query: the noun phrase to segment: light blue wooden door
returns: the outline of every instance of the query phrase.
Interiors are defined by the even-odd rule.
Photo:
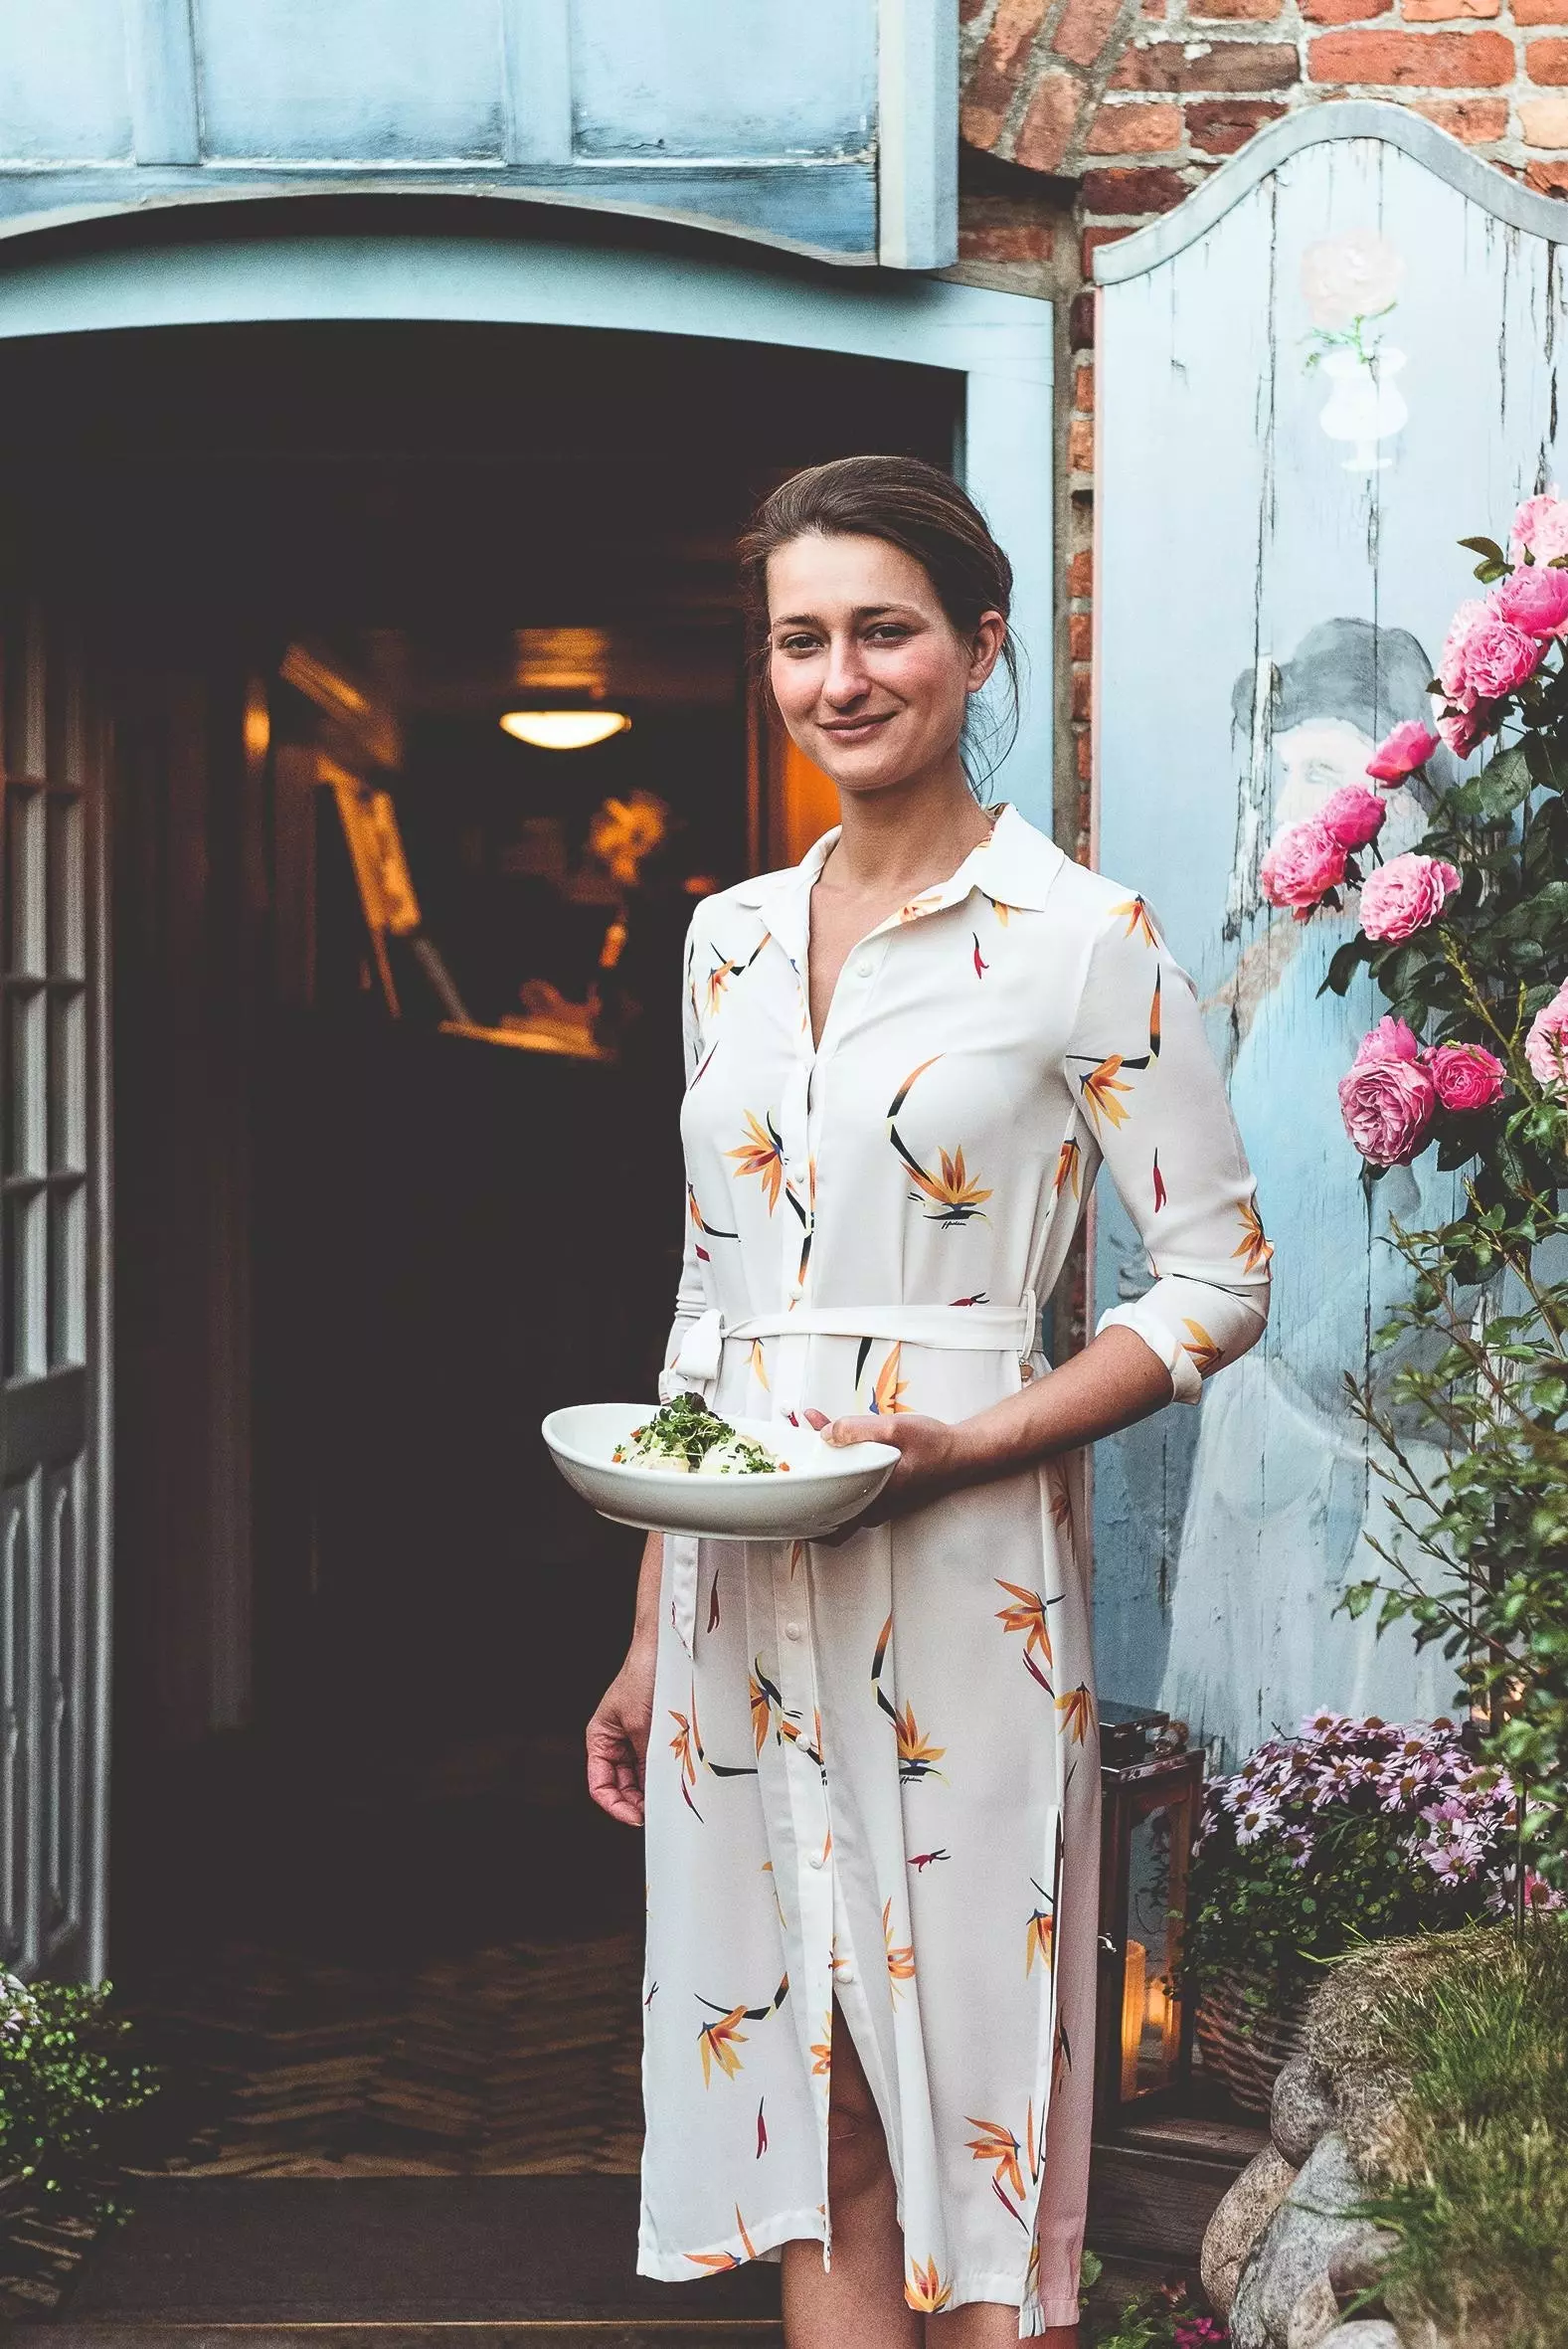
[[[94,1978],[102,1971],[102,1762],[106,1661],[105,1241],[100,743],[78,644],[68,627],[21,603],[0,624],[4,965],[0,986],[3,1146],[0,1190],[0,1960],[13,1970]]]
[[[1258,864],[1275,828],[1312,813],[1398,720],[1431,716],[1427,688],[1453,609],[1476,589],[1463,535],[1505,532],[1516,499],[1558,477],[1559,209],[1496,174],[1429,124],[1396,107],[1354,103],[1311,110],[1266,132],[1173,215],[1100,255],[1099,856],[1105,867],[1145,890],[1195,981],[1253,1164],[1276,1255],[1273,1323],[1261,1347],[1207,1387],[1200,1411],[1174,1409],[1101,1447],[1096,1466],[1097,1637],[1104,1695],[1164,1705],[1233,1753],[1319,1705],[1398,1717],[1450,1709],[1455,1692],[1440,1658],[1335,1611],[1345,1584],[1379,1571],[1368,1536],[1389,1536],[1388,1498],[1342,1390],[1346,1369],[1385,1383],[1398,1358],[1370,1347],[1404,1288],[1387,1230],[1442,1219],[1454,1193],[1429,1154],[1364,1192],[1334,1089],[1380,1006],[1364,980],[1345,1000],[1318,993],[1330,953],[1356,926],[1353,907],[1301,924],[1263,903]],[[1097,1308],[1133,1293],[1150,1278],[1140,1247],[1114,1199],[1102,1201],[1095,1271]],[[1426,817],[1418,791],[1391,794],[1383,853],[1417,842]],[[1432,764],[1440,781],[1457,772],[1445,750]]]

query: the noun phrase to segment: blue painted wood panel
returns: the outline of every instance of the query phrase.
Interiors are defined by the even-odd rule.
[[[97,162],[132,156],[131,110],[120,0],[50,0],[46,10],[35,0],[0,0],[0,160],[19,163]]]
[[[400,0],[196,0],[195,25],[200,70],[204,150],[211,158],[357,159],[369,164],[501,157],[503,128],[501,26],[496,0],[442,0],[439,8],[413,7]]]
[[[679,217],[835,260],[931,270],[956,259],[958,0],[0,0],[0,214],[17,228],[159,203],[308,192],[313,177],[332,189],[465,188],[475,173],[487,193]]]
[[[798,0],[784,10],[773,0],[727,0],[724,8],[650,8],[645,0],[572,0],[571,29],[577,152],[588,156],[728,155],[740,159],[847,156],[868,153],[874,135],[877,65],[875,10],[840,0]]]
[[[1427,687],[1454,607],[1476,588],[1460,536],[1504,530],[1516,499],[1559,475],[1555,343],[1563,324],[1552,208],[1487,169],[1431,126],[1390,107],[1334,105],[1295,118],[1218,172],[1189,205],[1105,255],[1100,302],[1099,862],[1146,891],[1196,984],[1276,1241],[1274,1315],[1263,1345],[1207,1387],[1199,1410],[1175,1408],[1100,1447],[1096,1461],[1097,1646],[1104,1695],[1164,1705],[1234,1753],[1319,1704],[1394,1717],[1449,1708],[1454,1692],[1441,1662],[1334,1612],[1343,1586],[1378,1569],[1367,1538],[1388,1536],[1387,1489],[1372,1471],[1340,1380],[1375,1363],[1380,1388],[1399,1357],[1368,1351],[1404,1284],[1386,1232],[1441,1218],[1454,1193],[1428,1155],[1364,1192],[1334,1088],[1380,1005],[1365,982],[1344,1001],[1317,994],[1330,953],[1354,926],[1352,910],[1300,924],[1262,902],[1258,863],[1275,829],[1311,813],[1397,720],[1430,715]],[[1095,1267],[1096,1310],[1146,1286],[1150,1272],[1120,1205],[1103,1195]],[[1391,795],[1384,855],[1415,844],[1426,820],[1418,794]]]

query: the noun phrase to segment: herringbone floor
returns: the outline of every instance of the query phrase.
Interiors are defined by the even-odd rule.
[[[246,1947],[231,1948],[200,1982],[153,1980],[141,2005],[150,2046],[192,2102],[190,2135],[160,2166],[189,2175],[323,2176],[628,2173],[636,2170],[640,2149],[639,1951],[631,1935],[583,1943],[499,1946],[387,1977]]]

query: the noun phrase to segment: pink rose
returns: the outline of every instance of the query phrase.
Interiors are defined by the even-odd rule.
[[[1380,1058],[1358,1061],[1339,1082],[1338,1094],[1346,1133],[1361,1157],[1380,1167],[1408,1164],[1422,1146],[1433,1117],[1437,1098],[1433,1079],[1424,1066],[1407,1058]]]
[[[1478,1044],[1447,1042],[1435,1046],[1423,1056],[1443,1108],[1458,1112],[1477,1112],[1494,1105],[1502,1097],[1504,1074],[1502,1063],[1490,1052]]]
[[[1396,1059],[1414,1063],[1419,1059],[1421,1049],[1415,1034],[1406,1022],[1392,1015],[1384,1015],[1375,1026],[1364,1036],[1355,1056],[1355,1066],[1377,1060]]]
[[[1359,784],[1346,784],[1335,789],[1319,809],[1316,820],[1348,851],[1367,845],[1381,829],[1386,817],[1386,805],[1379,795]]]
[[[1568,552],[1568,503],[1559,498],[1555,486],[1550,492],[1527,499],[1518,508],[1511,524],[1508,545],[1509,560],[1517,566],[1528,553],[1537,565],[1545,565]]]
[[[1541,662],[1543,647],[1540,639],[1492,615],[1471,631],[1465,648],[1466,689],[1476,700],[1504,699],[1530,677]]]
[[[1478,696],[1469,681],[1470,650],[1471,640],[1481,628],[1494,624],[1494,617],[1486,601],[1470,598],[1458,607],[1451,622],[1439,659],[1438,676],[1447,700],[1458,707],[1470,709]]]
[[[1396,783],[1423,766],[1439,746],[1439,737],[1418,720],[1409,720],[1396,725],[1375,751],[1366,768],[1366,773],[1381,782]]]
[[[1362,884],[1360,906],[1361,928],[1372,939],[1403,940],[1430,923],[1441,911],[1448,898],[1460,887],[1461,875],[1450,862],[1416,853],[1405,853],[1370,873]]]
[[[1437,724],[1440,736],[1457,758],[1466,759],[1496,726],[1500,713],[1495,703],[1478,702],[1470,710],[1447,710],[1437,718]]]
[[[1499,620],[1539,639],[1568,632],[1568,570],[1533,566],[1519,569],[1496,589],[1492,601]]]
[[[1316,817],[1286,827],[1271,844],[1260,867],[1260,881],[1266,899],[1276,906],[1296,908],[1301,919],[1345,878],[1346,848]]]
[[[1543,1090],[1560,1094],[1568,1092],[1568,981],[1565,981],[1551,1000],[1537,1012],[1527,1033],[1524,1050],[1529,1066]]]

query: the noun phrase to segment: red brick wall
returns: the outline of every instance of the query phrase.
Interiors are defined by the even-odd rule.
[[[961,129],[969,152],[1016,168],[979,170],[962,202],[962,272],[1056,298],[1064,318],[1060,438],[1062,574],[1058,636],[1069,654],[1057,687],[1061,737],[1056,795],[1060,833],[1087,837],[1093,421],[1092,306],[1085,291],[1094,248],[1170,209],[1267,122],[1290,110],[1354,95],[1407,103],[1539,192],[1568,196],[1568,0],[959,0],[964,42]]]

